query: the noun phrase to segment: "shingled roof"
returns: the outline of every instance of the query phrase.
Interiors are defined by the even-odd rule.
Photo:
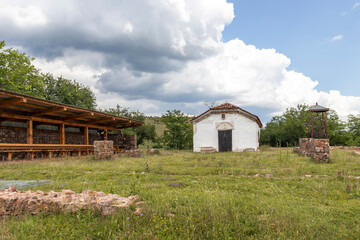
[[[258,124],[260,128],[263,126],[258,116],[255,115],[237,106],[230,103],[223,103],[223,104],[213,107],[209,109],[205,112],[195,117],[191,120],[191,122],[196,121],[196,120],[201,118],[206,115],[214,112],[229,111],[234,111],[239,112],[247,116]]]

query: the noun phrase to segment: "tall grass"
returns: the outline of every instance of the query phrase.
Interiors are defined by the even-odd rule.
[[[360,158],[344,150],[331,151],[331,164],[318,164],[308,158],[300,157],[287,149],[275,149],[263,148],[261,152],[201,154],[183,151],[170,151],[154,156],[145,156],[141,158],[117,158],[105,161],[94,160],[88,157],[16,162],[0,165],[0,179],[9,180],[21,180],[52,179],[53,183],[31,188],[46,191],[52,190],[59,191],[66,188],[79,192],[88,189],[126,196],[136,194],[145,202],[143,215],[135,215],[133,206],[112,216],[105,217],[89,213],[40,215],[36,216],[16,216],[5,218],[0,222],[0,239],[291,239],[357,239],[360,235],[360,192],[359,188]]]

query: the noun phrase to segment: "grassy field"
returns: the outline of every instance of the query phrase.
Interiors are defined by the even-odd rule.
[[[0,178],[4,180],[14,180],[53,179],[53,183],[32,188],[32,190],[39,189],[43,191],[69,189],[79,192],[89,189],[126,196],[138,194],[145,203],[143,215],[136,215],[132,213],[133,208],[121,211],[115,215],[105,217],[90,213],[64,214],[57,214],[0,218],[0,239],[360,239],[360,176],[360,158],[344,150],[331,151],[331,164],[317,164],[308,158],[300,157],[287,149],[263,149],[257,153],[234,153],[196,154],[189,152],[164,152],[160,155],[137,158],[117,158],[113,160],[103,161],[94,160],[88,157],[3,163],[0,167]]]

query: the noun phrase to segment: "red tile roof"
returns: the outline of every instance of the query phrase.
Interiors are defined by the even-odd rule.
[[[213,107],[209,109],[205,112],[195,117],[191,120],[191,122],[199,118],[212,111],[217,110],[239,110],[244,113],[250,115],[255,122],[257,122],[260,128],[263,126],[258,116],[255,115],[235,105],[228,103],[223,103],[223,104]]]

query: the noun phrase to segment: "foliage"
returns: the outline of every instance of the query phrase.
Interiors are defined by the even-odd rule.
[[[347,145],[356,146],[360,146],[360,115],[349,115],[348,118],[348,126],[350,137],[347,142]]]
[[[294,146],[298,141],[299,137],[306,137],[308,131],[307,126],[307,122],[309,118],[307,112],[308,106],[304,104],[302,105],[298,105],[297,108],[291,108],[286,110],[282,116],[276,116],[272,118],[265,128],[261,130],[260,144],[267,144],[273,146],[281,145],[282,146]]]
[[[127,135],[137,134],[137,144],[139,145],[143,144],[146,140],[154,142],[156,138],[155,126],[151,124],[144,124],[144,126],[137,127],[133,128],[127,128],[123,129],[123,133]],[[125,117],[128,118],[144,122],[145,120],[145,115],[142,113],[136,110],[132,110],[129,108],[124,108],[117,104],[116,108],[110,108],[103,110],[104,112],[117,116]]]
[[[192,139],[193,135],[191,122],[190,124],[189,119],[190,118],[185,115],[179,110],[169,110],[161,116],[161,121],[165,124],[166,128],[163,136],[164,144],[171,149],[188,149],[192,148]]]
[[[95,110],[96,106],[96,99],[94,94],[88,86],[85,86],[79,83],[74,80],[69,80],[62,77],[62,76],[55,79],[52,74],[48,73],[43,75],[44,83],[45,83],[44,94],[44,99],[57,102],[76,106],[85,108]]]
[[[25,94],[37,97],[42,97],[44,92],[43,93],[44,83],[42,77],[38,69],[31,63],[34,59],[27,55],[11,48],[3,49],[5,45],[5,41],[0,41],[0,88],[7,90],[13,91],[21,94]]]
[[[2,180],[27,179],[52,179],[53,183],[29,187],[22,190],[60,191],[65,188],[80,192],[88,189],[127,196],[131,193],[139,195],[144,202],[142,216],[132,212],[136,206],[105,217],[90,212],[70,214],[65,213],[16,216],[8,216],[0,221],[0,239],[185,239],[358,239],[360,235],[359,221],[360,199],[359,179],[355,178],[360,175],[360,158],[345,150],[335,150],[331,152],[331,164],[318,164],[309,158],[300,157],[289,150],[279,149],[268,149],[261,152],[249,153],[232,153],[198,154],[187,151],[167,151],[157,155],[148,155],[139,158],[117,157],[110,161],[94,161],[90,157],[53,159],[44,159],[40,161],[23,161],[1,164],[0,168]],[[146,161],[151,171],[144,171]]]
[[[57,102],[76,106],[91,109],[96,109],[96,99],[94,94],[88,86],[85,86],[73,80],[69,80],[62,77],[55,79],[51,73],[43,74],[31,62],[35,59],[19,51],[11,48],[3,49],[5,45],[4,41],[0,41],[0,68],[0,88],[3,89],[44,99]]]
[[[308,137],[309,133],[308,124],[310,117],[313,116],[314,125],[320,126],[321,122],[321,115],[317,115],[313,113],[308,112],[309,106],[303,104],[293,108],[288,109],[280,116],[274,116],[271,120],[261,131],[260,143],[263,144],[273,146],[297,146],[299,138]],[[334,110],[330,110],[327,114],[328,136],[330,140],[330,144],[334,146],[337,145],[354,145],[360,144],[356,139],[358,135],[360,141],[360,127],[358,133],[356,130],[356,117],[350,115],[348,124],[342,121]],[[359,119],[359,127],[360,125],[360,117]],[[348,128],[353,130],[348,131]]]

